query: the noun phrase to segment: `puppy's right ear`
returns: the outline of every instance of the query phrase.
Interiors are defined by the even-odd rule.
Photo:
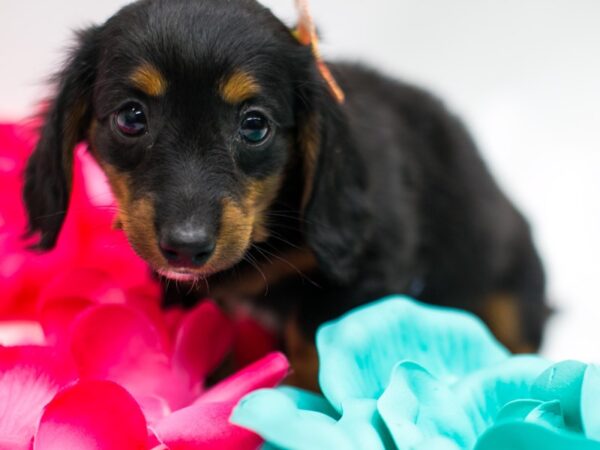
[[[50,103],[46,112],[40,138],[35,149],[28,162],[25,173],[24,199],[28,217],[27,237],[39,233],[39,242],[33,246],[42,249],[49,249],[54,246],[63,223],[69,200],[72,180],[73,150],[76,144],[84,139],[91,120],[92,110],[91,105],[93,85],[95,80],[98,55],[98,40],[99,28],[93,27],[79,33],[78,45],[67,60],[63,70],[57,75],[57,94]]]

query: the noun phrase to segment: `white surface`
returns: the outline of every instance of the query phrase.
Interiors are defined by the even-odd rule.
[[[600,279],[600,200],[600,0],[370,0],[313,0],[313,12],[324,40],[323,51],[328,56],[368,62],[390,73],[429,87],[442,96],[468,123],[492,169],[506,190],[530,218],[548,273],[550,298],[559,312],[549,324],[544,351],[550,357],[600,361],[600,296],[596,284]],[[116,0],[0,0],[0,118],[17,118],[27,114],[45,92],[43,81],[58,65],[71,36],[70,30],[103,20],[127,2]],[[292,0],[264,0],[266,4],[290,24],[294,19]]]

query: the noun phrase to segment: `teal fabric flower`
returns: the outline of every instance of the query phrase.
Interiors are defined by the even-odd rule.
[[[595,366],[569,361],[554,365],[537,356],[513,356],[497,342],[479,319],[467,312],[421,304],[407,297],[395,296],[357,309],[337,320],[321,327],[317,334],[317,348],[320,360],[319,380],[324,396],[288,387],[257,391],[244,398],[234,410],[231,421],[259,433],[267,442],[266,448],[305,450],[314,449],[489,450],[524,449],[564,450],[569,449],[600,450],[600,407],[600,370]]]
[[[507,404],[499,413],[494,425],[484,432],[478,441],[475,450],[528,450],[536,448],[547,450],[600,450],[600,370],[597,366],[589,365],[576,361],[564,361],[551,366],[537,378],[531,388],[529,400],[518,400]]]
[[[420,304],[406,297],[397,296],[385,299],[377,303],[358,308],[339,319],[321,327],[317,334],[317,347],[320,357],[319,381],[323,394],[339,412],[343,400],[350,398],[378,398],[387,386],[394,366],[400,361],[409,360],[423,365],[436,377],[451,382],[475,370],[492,365],[508,358],[508,351],[498,343],[482,322],[474,316],[462,311]]]

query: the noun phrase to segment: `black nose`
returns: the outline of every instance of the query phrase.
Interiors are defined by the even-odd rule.
[[[211,256],[215,248],[215,243],[213,238],[203,227],[194,227],[176,226],[162,231],[159,245],[162,253],[172,266],[181,267],[198,267],[203,265]]]

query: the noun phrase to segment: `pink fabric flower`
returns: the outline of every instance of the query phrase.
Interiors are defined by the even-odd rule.
[[[268,353],[276,346],[273,337],[249,318],[230,319],[209,300],[202,301],[193,310],[172,309],[166,312],[160,308],[161,290],[144,263],[130,248],[122,232],[111,229],[116,206],[104,176],[89,154],[80,145],[75,154],[73,190],[64,226],[55,248],[44,254],[32,252],[21,238],[26,222],[21,198],[22,176],[27,157],[35,141],[35,134],[20,126],[0,123],[0,187],[4,195],[0,207],[0,449],[150,449],[255,448],[262,442],[256,435],[228,422],[232,407],[247,393],[258,388],[276,386],[288,372],[288,362],[280,353]],[[205,384],[207,377],[230,355],[239,371],[209,389]]]

